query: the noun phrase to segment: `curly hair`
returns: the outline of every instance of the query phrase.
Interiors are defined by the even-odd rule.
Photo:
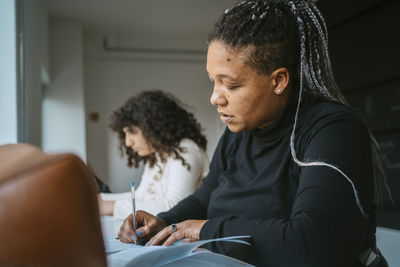
[[[119,147],[122,157],[126,152],[127,158],[127,163],[129,167],[133,166],[138,167],[140,162],[144,163],[148,162],[152,168],[155,165],[158,155],[162,163],[166,161],[166,157],[171,155],[176,159],[180,159],[183,165],[190,171],[190,166],[180,154],[186,150],[179,146],[182,139],[186,138],[191,140],[197,144],[201,149],[206,150],[207,141],[205,137],[201,132],[201,126],[196,120],[193,114],[186,110],[183,104],[171,94],[158,90],[150,90],[140,92],[132,97],[121,107],[113,112],[110,119],[110,128],[118,134],[119,142]],[[125,134],[123,130],[126,126],[130,128],[133,126],[140,128],[145,139],[153,147],[156,152],[143,157],[139,156],[133,149],[125,145]]]

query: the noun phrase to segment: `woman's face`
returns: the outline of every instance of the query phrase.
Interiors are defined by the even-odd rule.
[[[128,147],[132,148],[139,156],[144,157],[149,155],[155,152],[153,148],[147,141],[143,135],[142,132],[139,127],[135,126],[131,126],[133,127],[124,127],[123,130],[125,134],[125,146]]]
[[[260,74],[254,69],[244,63],[246,56],[246,49],[232,49],[218,41],[213,41],[208,48],[207,63],[207,71],[211,81],[214,83],[213,92],[210,100],[212,104],[216,106],[221,119],[225,123],[232,132],[239,132],[245,130],[252,130],[259,126],[265,126],[271,123],[280,110],[285,106],[287,99],[287,94],[282,94],[284,93],[288,80],[283,89],[278,87],[282,85],[279,75],[275,76],[275,71],[270,75],[266,75]]]

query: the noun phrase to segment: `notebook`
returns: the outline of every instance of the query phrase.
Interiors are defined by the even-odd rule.
[[[189,266],[193,267],[216,266],[227,266],[231,267],[254,266],[244,262],[227,256],[211,252],[208,250],[200,248],[199,247],[207,243],[214,242],[234,242],[249,245],[251,244],[241,239],[250,237],[248,236],[231,236],[233,237],[228,237],[213,239],[203,240],[195,242],[187,243],[178,242],[173,245],[168,247],[160,246],[150,246],[146,247],[138,245],[123,243],[113,237],[105,238],[105,244],[107,255],[108,266],[113,267],[119,267],[123,266],[127,267],[134,266]]]

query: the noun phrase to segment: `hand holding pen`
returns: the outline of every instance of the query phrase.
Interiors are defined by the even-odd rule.
[[[132,214],[127,217],[124,221],[122,225],[118,234],[119,239],[123,242],[128,243],[134,242],[136,244],[141,244],[145,241],[149,239],[156,234],[165,227],[165,222],[161,219],[146,212],[140,210],[136,213],[135,196],[135,186],[133,182],[131,182],[132,209]],[[138,225],[143,226],[138,229],[137,228]]]
[[[135,220],[137,225],[140,226],[135,232],[133,226],[133,213],[126,218],[121,226],[118,236],[120,241],[126,243],[133,243],[138,244],[138,238],[144,241],[147,241],[160,231],[166,226],[165,221],[151,214],[141,210],[138,210],[135,215]]]

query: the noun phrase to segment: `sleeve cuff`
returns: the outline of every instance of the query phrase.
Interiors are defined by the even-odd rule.
[[[169,212],[162,212],[156,215],[160,218],[163,219],[167,226],[168,225],[169,225],[176,222],[174,219],[174,216]]]
[[[209,219],[203,226],[200,232],[200,240],[210,239],[222,237],[217,234],[219,232],[221,232],[219,230],[221,226],[223,219],[224,218],[218,217],[217,218]]]

